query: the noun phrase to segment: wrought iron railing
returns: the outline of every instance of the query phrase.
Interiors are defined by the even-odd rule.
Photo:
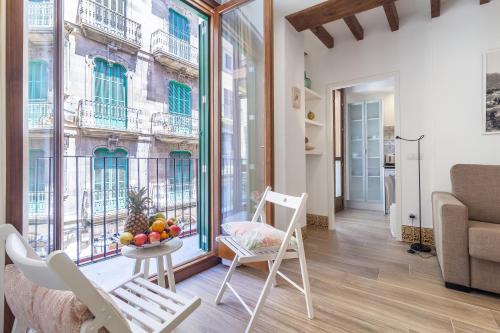
[[[79,119],[78,123],[80,127],[126,131],[138,133],[149,133],[147,122],[143,121],[143,115],[141,110],[128,107],[124,105],[114,105],[92,101],[84,100],[79,102],[78,115]]]
[[[182,39],[172,34],[161,29],[159,29],[152,33],[151,38],[151,52],[154,54],[160,53],[164,53],[168,55],[178,59],[186,62],[196,67],[197,67],[199,62],[198,57],[198,48],[190,44],[190,42]]]
[[[128,18],[123,14],[91,0],[80,0],[80,8],[79,12],[80,18],[80,23],[88,25],[102,32],[123,40],[141,46],[141,25],[138,23]]]
[[[152,134],[156,135],[177,136],[181,137],[198,138],[199,129],[199,121],[197,117],[183,115],[171,113],[165,113],[157,113],[152,115],[151,122]]]
[[[28,126],[29,129],[49,129],[53,127],[53,107],[52,103],[44,102],[35,102],[29,101],[27,106]]]
[[[26,4],[27,4],[26,9],[27,11],[26,16],[27,20],[28,28],[33,30],[40,29],[52,29],[54,22],[54,2],[52,0],[48,1],[27,1]]]
[[[30,160],[30,175],[36,176],[30,179],[29,204],[29,218],[28,239],[38,254],[45,256],[54,249],[53,245],[57,230],[61,230],[62,247],[78,265],[120,254],[119,235],[123,231],[129,212],[126,203],[127,194],[130,189],[146,188],[152,201],[146,213],[150,215],[161,211],[168,217],[176,217],[182,220],[184,226],[181,238],[197,234],[197,215],[198,197],[197,193],[198,171],[198,159],[107,157],[65,156],[64,161],[66,175],[63,208],[64,214],[63,225],[55,229],[53,218],[53,192],[49,175],[52,158],[38,158]],[[107,172],[100,172],[103,165],[112,168]]]

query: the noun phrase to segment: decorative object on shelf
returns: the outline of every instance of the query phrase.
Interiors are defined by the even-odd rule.
[[[304,83],[306,88],[311,89],[312,85],[312,83],[311,79],[307,77],[307,73],[305,71],[304,73]]]
[[[484,70],[484,82],[483,86],[485,90],[483,93],[484,104],[483,102],[483,123],[485,134],[500,134],[500,50],[494,50],[496,51],[491,51],[484,54],[483,66]]]
[[[310,143],[309,142],[309,138],[307,137],[305,137],[305,150],[310,151],[310,150],[314,150],[315,148],[315,146]]]
[[[419,201],[419,213],[418,217],[419,221],[419,242],[411,244],[410,249],[407,250],[408,253],[423,252],[430,252],[431,248],[428,246],[423,244],[422,229],[422,218],[421,195],[421,140],[425,137],[422,135],[416,139],[408,139],[397,136],[396,137],[397,140],[401,140],[411,142],[418,142],[418,152],[417,156],[418,160],[418,185],[419,191],[418,195]],[[413,220],[416,216],[412,215],[409,217]]]
[[[293,108],[298,109],[302,108],[301,107],[301,92],[300,88],[296,87],[293,87],[292,90],[292,98]]]
[[[316,116],[314,112],[310,111],[307,113],[307,118],[312,121],[313,120],[314,120]]]

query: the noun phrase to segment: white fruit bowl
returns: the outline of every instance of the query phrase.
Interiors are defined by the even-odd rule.
[[[151,243],[147,243],[141,246],[137,246],[132,244],[126,245],[124,246],[136,249],[144,249],[156,247],[164,244],[176,237],[169,237],[159,242]]]

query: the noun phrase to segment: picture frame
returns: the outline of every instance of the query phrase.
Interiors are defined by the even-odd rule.
[[[293,108],[298,109],[302,108],[301,107],[301,92],[300,88],[296,87],[292,87],[292,102]]]
[[[482,102],[482,106],[481,110],[482,114],[482,130],[484,135],[500,134],[500,49],[496,49],[488,51],[483,54],[483,81]]]

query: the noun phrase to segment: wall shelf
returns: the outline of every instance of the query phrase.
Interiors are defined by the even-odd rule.
[[[309,100],[320,100],[322,97],[317,93],[310,89],[306,87],[305,88],[305,97],[306,101]]]
[[[307,127],[307,125],[311,126],[322,127],[325,125],[321,123],[316,121],[312,120],[306,118],[305,121]]]
[[[305,155],[310,155],[314,156],[314,155],[318,156],[323,154],[323,152],[316,149],[308,151],[305,151]]]

